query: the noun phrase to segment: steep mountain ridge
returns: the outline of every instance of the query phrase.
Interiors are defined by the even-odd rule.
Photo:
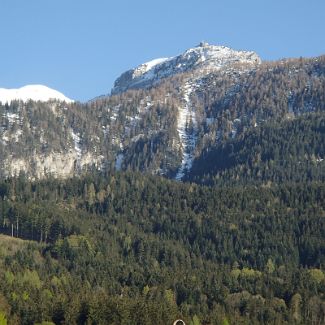
[[[123,92],[129,89],[147,88],[159,83],[165,78],[171,77],[181,73],[197,71],[198,76],[219,70],[227,66],[237,63],[252,65],[257,65],[261,63],[261,60],[255,52],[241,51],[237,51],[227,47],[211,45],[202,42],[197,47],[186,50],[183,54],[170,58],[164,58],[158,59],[142,64],[135,68],[124,72],[115,82],[111,93],[115,94]]]
[[[200,87],[201,80],[204,76],[221,71],[226,74],[230,74],[235,70],[245,72],[252,70],[261,63],[261,60],[255,52],[241,51],[237,51],[224,46],[217,46],[202,42],[197,47],[186,50],[183,54],[170,58],[157,59],[143,64],[122,74],[116,81],[111,94],[117,94],[132,89],[148,88],[157,85],[167,78],[173,78],[174,76],[188,74],[182,81],[179,87],[178,96],[180,99],[180,105],[178,106],[177,125],[177,130],[179,138],[179,147],[182,157],[181,164],[175,176],[176,180],[181,180],[187,170],[190,170],[193,162],[197,138],[197,113],[191,97],[192,92]]]

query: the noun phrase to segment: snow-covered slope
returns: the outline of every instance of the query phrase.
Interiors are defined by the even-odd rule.
[[[208,43],[200,43],[197,47],[189,49],[182,54],[175,57],[158,59],[143,64],[122,74],[115,82],[112,90],[112,94],[120,93],[129,89],[145,88],[154,84],[158,83],[161,79],[185,72],[191,71],[195,71],[201,74],[205,74],[210,72],[217,71],[223,68],[231,65],[237,63],[253,65],[261,63],[261,60],[255,52],[247,51],[237,51],[224,46],[209,45]]]
[[[37,101],[41,101],[45,102],[51,100],[55,100],[64,101],[69,103],[74,101],[65,96],[61,93],[53,89],[47,87],[43,85],[28,85],[17,89],[10,89],[0,88],[0,102],[5,103],[9,103],[14,100],[23,100],[21,101],[26,102],[29,100]]]

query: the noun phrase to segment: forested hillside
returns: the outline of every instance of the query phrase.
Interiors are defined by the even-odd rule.
[[[13,100],[0,106],[0,324],[56,324],[167,325],[179,318],[184,319],[187,325],[288,324],[325,324],[325,58],[293,59],[262,63],[255,53],[202,44],[172,59],[163,59],[151,61],[121,75],[111,95],[99,97],[86,103],[51,100],[44,102]]]
[[[13,101],[9,104],[0,104],[0,177],[17,176],[22,172],[32,179],[40,179],[46,177],[70,177],[88,170],[132,170],[181,179],[192,168],[192,162],[215,146],[227,144],[229,140],[241,138],[257,126],[263,128],[269,124],[276,123],[307,113],[324,111],[325,77],[325,56],[311,59],[296,59],[262,63],[257,66],[237,63],[219,67],[217,71],[191,70],[162,79],[158,84],[142,89],[133,89],[111,96],[101,97],[87,103],[41,102],[25,102]]]
[[[265,123],[247,132],[236,138],[209,148],[195,161],[192,169],[188,176],[188,179],[207,184],[263,184],[291,182],[325,181],[325,113],[306,113],[296,118],[286,119],[282,121]]]
[[[320,324],[324,322],[324,299],[325,277],[323,269],[325,246],[324,238],[325,196],[324,182],[283,183],[267,186],[208,187],[171,181],[155,176],[145,176],[135,173],[110,173],[105,175],[95,174],[63,181],[50,179],[31,183],[22,178],[10,179],[1,183],[1,212],[0,216],[1,232],[7,236],[1,236],[0,273],[0,309],[11,324],[31,324],[43,321],[51,321],[57,324],[171,324],[174,319],[181,317],[191,324]]]

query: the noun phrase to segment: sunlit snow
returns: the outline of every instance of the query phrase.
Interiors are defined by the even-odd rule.
[[[75,133],[72,129],[71,131],[71,135],[73,139],[74,143],[74,147],[75,151],[77,154],[78,158],[80,158],[82,154],[82,150],[80,144],[81,140],[79,134]]]
[[[37,101],[41,101],[45,102],[51,100],[55,100],[64,101],[70,103],[74,101],[65,96],[61,93],[53,89],[47,87],[43,85],[28,85],[17,89],[12,89],[0,88],[0,102],[5,103],[10,103],[14,100],[20,100],[26,102],[30,100]]]
[[[224,46],[209,45],[208,43],[201,43],[196,47],[192,48],[177,56],[169,58],[156,59],[143,64],[122,74],[115,82],[112,94],[119,93],[131,88],[147,87],[158,82],[162,79],[168,77],[181,73],[198,69],[202,72],[208,73],[214,71],[218,71],[226,66],[230,66],[235,63],[253,65],[261,63],[261,60],[255,52],[243,51],[237,51]]]
[[[190,97],[192,92],[193,92],[193,88],[190,82],[188,82],[183,86],[184,100],[184,107],[179,108],[177,125],[177,131],[178,131],[181,144],[182,156],[182,162],[177,173],[175,177],[176,180],[180,180],[184,177],[186,170],[191,170],[194,158],[194,150],[196,145],[197,137],[197,123],[196,119],[195,112],[192,106]]]

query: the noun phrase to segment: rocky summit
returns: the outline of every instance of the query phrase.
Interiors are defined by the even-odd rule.
[[[204,74],[222,69],[237,63],[241,64],[256,65],[261,63],[261,60],[255,52],[249,51],[237,51],[225,46],[221,46],[211,45],[205,42],[201,42],[198,46],[188,49],[184,53],[174,57],[157,59],[144,63],[133,69],[124,72],[115,82],[111,93],[115,94],[123,92],[129,89],[147,88],[158,83],[165,78],[173,76],[182,73],[194,70],[200,74]]]

